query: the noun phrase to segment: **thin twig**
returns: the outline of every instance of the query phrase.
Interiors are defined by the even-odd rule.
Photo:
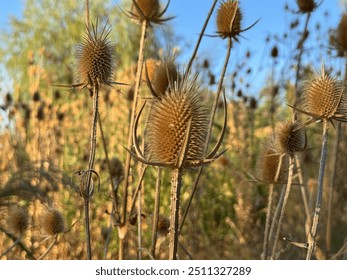
[[[53,241],[47,249],[38,259],[38,260],[42,260],[51,250],[53,248],[57,241],[58,235],[55,235],[54,239]]]
[[[275,210],[271,224],[269,235],[269,239],[268,237],[269,242],[273,242],[274,238],[275,230],[277,223],[278,225],[278,220],[283,203],[284,198],[286,190],[286,185],[285,183],[282,187],[281,193]]]
[[[0,259],[13,249],[21,240],[21,236],[9,247],[0,255]]]
[[[269,187],[268,199],[266,217],[266,221],[264,234],[263,249],[262,256],[262,260],[267,260],[268,249],[269,233],[270,225],[270,221],[272,206],[273,196],[274,184],[270,184]]]
[[[138,95],[140,87],[142,74],[142,70],[144,58],[145,44],[146,44],[147,30],[148,23],[145,19],[142,23],[141,35],[138,61],[136,79],[134,91],[134,97],[132,107],[130,122],[128,133],[127,149],[131,151],[132,143],[132,134],[135,118],[136,109],[138,100]],[[128,179],[130,172],[131,153],[127,153],[126,157],[125,168],[125,174],[122,203],[122,218],[121,223],[123,227],[126,222],[127,211],[128,189],[129,181]],[[119,259],[124,259],[124,251],[119,249]],[[120,248],[124,249],[124,246],[120,244]],[[121,239],[120,242],[123,243],[125,239]]]
[[[328,132],[329,124],[327,119],[324,119],[323,122],[322,148],[321,155],[319,173],[318,182],[318,186],[316,202],[315,210],[313,218],[312,227],[310,232],[308,236],[308,249],[306,257],[306,260],[310,260],[314,251],[316,246],[316,242],[317,232],[319,222],[321,213],[322,198],[323,194],[324,173],[327,153],[327,148]]]
[[[151,253],[154,259],[156,258],[156,245],[157,241],[158,225],[159,215],[160,199],[161,179],[161,171],[162,171],[161,167],[157,167],[156,190],[155,193],[154,212],[153,217],[152,233],[152,236],[151,241],[152,239],[151,248]]]

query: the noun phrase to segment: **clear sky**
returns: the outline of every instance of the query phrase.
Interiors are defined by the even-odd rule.
[[[230,61],[229,70],[233,70],[233,65],[247,49],[252,52],[252,63],[254,68],[259,68],[264,62],[263,58],[264,54],[268,55],[270,49],[266,49],[265,39],[268,35],[273,34],[281,35],[287,28],[295,16],[283,10],[286,3],[295,11],[297,8],[295,0],[240,0],[240,7],[243,12],[243,26],[246,27],[252,24],[258,19],[261,19],[254,27],[243,34],[245,39],[241,38],[240,43],[235,45]],[[185,38],[185,42],[192,48],[195,44],[197,38],[213,0],[171,0],[167,14],[177,16],[171,22],[177,34]],[[311,23],[313,26],[319,20],[321,25],[326,29],[336,27],[339,21],[341,13],[341,8],[339,4],[339,0],[324,0],[319,8],[312,14]],[[223,62],[226,42],[217,38],[213,38],[205,37],[199,55],[209,57],[213,63],[211,63],[217,70]],[[13,16],[20,17],[24,0],[0,0],[0,29],[8,28],[9,16]],[[215,14],[213,15],[207,30],[207,34],[214,34],[215,26]],[[192,49],[188,49],[182,58],[188,59]],[[322,17],[326,11],[330,15],[327,17]],[[267,73],[255,72],[260,76]],[[253,88],[253,92],[259,89]],[[114,3],[119,1],[113,0]]]

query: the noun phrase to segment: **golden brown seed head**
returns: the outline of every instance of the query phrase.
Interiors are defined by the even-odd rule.
[[[241,26],[242,14],[238,6],[238,1],[231,0],[227,0],[221,2],[219,9],[217,13],[217,32],[223,39],[229,37],[236,39],[236,38],[242,31]]]
[[[297,0],[298,8],[299,6],[299,11],[303,13],[309,13],[313,11],[316,7],[317,6],[314,0]]]
[[[92,23],[91,28],[87,28],[87,34],[85,35],[83,43],[78,47],[77,54],[77,62],[75,68],[75,74],[76,82],[85,85],[91,85],[95,83],[99,84],[102,83],[109,85],[112,78],[115,64],[113,51],[113,47],[110,42],[108,37],[111,29],[105,25],[101,32],[98,31],[98,23],[94,26]]]
[[[292,121],[288,121],[279,123],[276,127],[276,147],[278,151],[282,154],[291,154],[297,152],[303,151],[306,147],[306,136],[305,129],[303,128],[296,130],[294,129],[299,125]]]
[[[15,208],[10,208],[9,217],[8,222],[10,230],[14,233],[19,235],[23,234],[26,229],[28,228],[29,220],[27,211],[25,209],[17,207],[13,207]]]
[[[285,156],[281,156],[281,154],[277,151],[275,147],[274,148],[275,143],[273,142],[276,140],[272,137],[269,141],[263,152],[261,168],[261,177],[262,181],[270,183],[285,182],[287,175],[287,161]]]
[[[307,84],[304,93],[302,102],[304,103],[305,109],[307,112],[317,116],[321,116],[325,118],[332,118],[341,115],[345,118],[346,116],[346,106],[347,102],[346,95],[344,92],[344,88],[341,82],[337,81],[336,77],[330,77],[324,70],[323,66],[320,74],[315,74],[311,80]]]
[[[156,19],[160,13],[160,7],[159,0],[135,0],[136,4],[137,2],[137,7],[133,2],[132,6],[131,11],[134,16],[141,22],[145,20],[151,21]]]
[[[62,233],[65,231],[65,224],[64,219],[62,215],[57,209],[51,208],[45,208],[43,214],[41,218],[41,225],[43,229],[44,232],[48,235],[53,235],[57,234]]]
[[[208,112],[201,97],[201,90],[196,84],[196,77],[191,81],[178,81],[175,87],[171,88],[161,99],[154,99],[149,114],[147,125],[147,153],[151,161],[167,163],[177,163],[185,138],[189,135],[188,128],[190,122],[191,128],[186,160],[199,160],[203,159],[208,125]]]

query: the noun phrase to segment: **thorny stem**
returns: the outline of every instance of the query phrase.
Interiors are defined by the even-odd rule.
[[[180,199],[180,194],[182,183],[182,168],[176,168],[172,169],[171,178],[171,197],[170,214],[170,218],[169,241],[169,260],[177,260],[178,236],[178,230]]]
[[[202,39],[211,16],[216,5],[218,0],[214,0],[214,1],[208,14],[202,29],[200,33],[199,38],[197,42],[194,50],[186,69],[186,75],[189,75],[193,62],[194,61],[198,50]]]
[[[277,246],[281,228],[282,223],[284,215],[290,192],[292,183],[293,172],[294,166],[294,157],[291,155],[290,154],[289,161],[288,180],[287,182],[286,189],[280,214],[274,241],[274,246],[273,244],[271,259],[275,259],[275,257]]]
[[[91,194],[91,188],[93,188],[92,183],[92,174],[91,170],[93,170],[95,157],[96,145],[96,133],[97,129],[98,109],[98,99],[99,91],[97,83],[94,83],[93,92],[93,110],[92,129],[90,143],[91,147],[88,166],[88,173],[87,183],[85,186],[85,190],[83,190],[84,194],[82,194],[84,201],[85,226],[87,253],[88,259],[90,260],[92,259],[91,248],[90,230],[89,209],[89,202]]]
[[[139,54],[137,68],[136,80],[134,92],[134,96],[131,115],[129,128],[128,132],[128,136],[127,149],[131,151],[132,143],[132,133],[131,133],[133,129],[136,110],[138,99],[138,95],[140,87],[142,70],[144,57],[145,46],[147,34],[147,28],[148,24],[145,19],[142,23],[142,27],[141,34]],[[122,217],[121,224],[124,226],[126,222],[127,209],[128,189],[129,182],[128,177],[129,177],[130,169],[131,154],[127,153],[125,165],[125,174],[122,203]],[[119,249],[119,259],[124,259],[124,251]],[[124,243],[124,239],[120,239],[120,243]],[[124,248],[124,246],[120,245],[120,248]]]
[[[273,196],[274,184],[270,184],[269,186],[268,201],[267,206],[266,221],[264,234],[263,249],[262,256],[262,260],[267,260],[268,248],[269,235],[270,223],[271,210],[272,208]]]
[[[316,245],[317,230],[320,218],[323,190],[323,186],[324,172],[326,160],[327,152],[327,148],[328,132],[329,124],[327,119],[324,119],[323,122],[322,146],[318,181],[318,186],[316,202],[315,210],[313,218],[312,227],[308,236],[308,240],[307,241],[308,245],[308,249],[306,257],[306,260],[310,260],[315,249]]]
[[[156,189],[155,193],[154,212],[152,230],[152,236],[151,241],[152,239],[151,250],[151,254],[155,260],[155,252],[157,240],[158,225],[159,215],[160,198],[161,180],[161,167],[157,167]]]

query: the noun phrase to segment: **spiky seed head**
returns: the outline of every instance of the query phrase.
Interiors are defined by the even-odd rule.
[[[153,80],[151,81],[153,89],[156,91],[157,95],[161,96],[164,95],[169,86],[170,82],[171,83],[177,82],[178,76],[177,66],[173,60],[169,59],[169,60],[161,62],[160,64],[156,66],[154,71]]]
[[[338,49],[345,51],[347,51],[347,13],[344,13],[341,18],[338,26],[336,32],[336,38],[335,38]]]
[[[118,158],[114,157],[110,160],[110,165],[111,169],[110,171],[112,178],[119,180],[124,176],[124,168],[122,163]]]
[[[321,73],[316,73],[311,80],[307,82],[304,93],[302,102],[304,103],[305,109],[307,112],[317,116],[321,116],[325,118],[332,118],[336,115],[342,115],[346,118],[346,101],[347,103],[346,95],[344,92],[344,88],[342,83],[335,78],[325,73],[324,67],[322,67]]]
[[[43,214],[41,217],[41,225],[44,232],[48,235],[53,235],[57,234],[62,233],[65,231],[65,224],[63,216],[60,211],[57,210],[57,209],[46,207],[43,212]]]
[[[170,221],[167,217],[161,216],[159,216],[158,223],[158,235],[161,236],[166,236],[168,234],[170,226]]]
[[[153,81],[154,77],[155,70],[158,65],[160,65],[160,61],[155,59],[147,59],[145,63],[145,70],[148,72],[142,74],[142,80],[145,82],[147,82],[147,75],[151,82]]]
[[[164,96],[160,99],[154,99],[149,114],[147,125],[147,153],[151,161],[168,163],[177,162],[181,151],[182,151],[185,138],[189,134],[188,130],[189,122],[191,125],[190,136],[186,160],[203,160],[205,143],[208,127],[208,119],[209,115],[202,97],[202,91],[197,85],[196,76],[192,79],[178,80],[176,84],[170,88]]]
[[[8,221],[9,227],[12,233],[19,234],[19,235],[23,234],[25,230],[27,230],[29,223],[29,219],[27,211],[23,208],[18,207],[17,207],[10,208],[9,218]]]
[[[316,7],[317,6],[314,0],[297,0],[297,4],[301,13],[309,13],[313,11]]]
[[[281,155],[276,149],[275,144],[275,137],[271,136],[263,152],[261,166],[261,177],[262,181],[270,183],[283,182],[287,179],[287,162],[286,157]]]
[[[242,18],[242,14],[238,5],[238,1],[232,0],[221,1],[221,3],[217,13],[217,32],[222,39],[229,37],[236,39],[238,35],[242,32],[241,25]]]
[[[110,29],[106,24],[100,32],[98,29],[98,21],[96,25],[92,24],[91,28],[87,27],[87,31],[82,44],[78,46],[77,53],[77,62],[75,68],[75,78],[77,83],[82,83],[84,87],[94,83],[101,84],[101,83],[109,85],[113,75],[115,63],[113,48],[109,40]]]
[[[305,129],[301,128],[295,131],[298,125],[296,122],[290,121],[282,122],[277,124],[275,132],[276,142],[276,147],[278,151],[282,154],[292,154],[296,152],[302,152],[306,147],[306,136]]]
[[[135,3],[136,1],[138,7],[133,3],[132,5],[131,12],[137,20],[141,22],[145,20],[151,21],[157,19],[160,13],[160,5],[159,0],[135,0]]]

